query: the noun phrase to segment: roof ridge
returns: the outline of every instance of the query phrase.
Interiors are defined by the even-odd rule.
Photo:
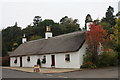
[[[68,34],[62,34],[51,38],[54,38],[66,36],[79,33],[84,33],[86,31],[74,31],[76,32],[66,33]]]
[[[74,31],[76,32],[66,33],[68,34],[63,34],[49,38],[50,39],[40,38],[42,39],[32,40],[25,43],[28,43],[33,42],[41,40],[47,40],[55,38],[57,38],[70,35],[73,34],[82,33],[86,31]]]

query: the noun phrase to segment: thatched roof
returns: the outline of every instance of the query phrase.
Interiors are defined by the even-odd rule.
[[[77,31],[79,32],[75,32],[62,35],[54,37],[47,39],[40,39],[27,42],[22,44],[15,50],[14,50],[10,56],[15,56],[30,55],[36,55],[45,54],[60,53],[70,52],[74,52],[79,50],[83,44],[85,40],[86,35],[85,32],[81,31]]]

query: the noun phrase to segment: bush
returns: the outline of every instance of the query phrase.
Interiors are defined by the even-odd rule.
[[[87,55],[84,56],[84,61],[82,66],[80,67],[83,68],[93,68],[100,67],[113,66],[117,66],[118,64],[118,53],[112,50],[113,49],[109,49],[105,51],[100,55],[99,54],[97,61],[94,61],[97,63],[93,63],[92,61],[93,55],[90,53],[89,52],[85,54]]]
[[[96,65],[89,61],[88,62],[82,65],[81,68],[89,68],[93,69],[96,68]]]
[[[92,57],[91,53],[86,53],[86,55],[84,55],[84,57],[83,64],[84,64],[90,61],[91,63],[92,61]]]
[[[99,60],[97,64],[98,67],[103,67],[110,66],[114,66],[118,65],[118,53],[113,51],[114,50],[109,50],[111,51],[106,51],[102,54],[100,55],[98,60]]]
[[[93,68],[91,69],[96,68],[96,66],[92,61],[92,54],[90,53],[86,53],[86,55],[84,57],[84,61],[82,66],[80,67],[83,68]]]

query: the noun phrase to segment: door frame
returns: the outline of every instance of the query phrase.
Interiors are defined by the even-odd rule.
[[[22,56],[20,56],[20,67],[22,67]]]
[[[55,55],[51,55],[51,67],[55,67]]]

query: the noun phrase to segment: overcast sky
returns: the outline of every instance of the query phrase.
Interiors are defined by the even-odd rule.
[[[0,0],[0,29],[1,29],[5,28],[9,26],[12,26],[16,23],[14,22],[18,22],[18,26],[24,28],[28,25],[32,23],[33,21],[34,16],[41,16],[42,20],[47,19],[51,19],[55,21],[55,22],[59,22],[59,21],[62,17],[66,16],[70,17],[74,19],[78,19],[81,27],[85,26],[84,25],[85,18],[87,14],[90,14],[93,20],[98,18],[100,19],[105,16],[105,13],[108,7],[111,6],[113,7],[115,12],[114,13],[115,15],[118,11],[118,1],[120,0]]]

